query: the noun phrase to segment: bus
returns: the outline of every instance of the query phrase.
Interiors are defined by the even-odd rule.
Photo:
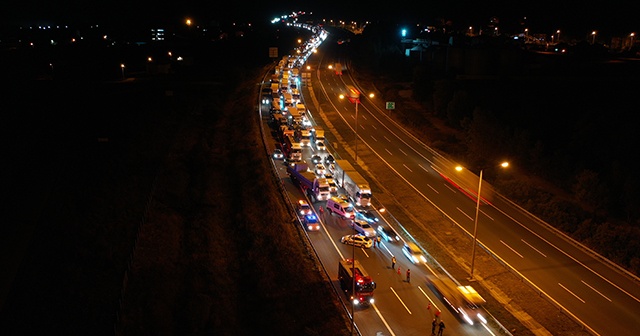
[[[352,103],[359,102],[360,95],[360,91],[355,88],[355,87],[351,85],[348,85],[346,86],[347,90],[347,96],[348,98]]]

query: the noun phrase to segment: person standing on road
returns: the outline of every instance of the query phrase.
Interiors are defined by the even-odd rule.
[[[381,241],[381,237],[379,236],[378,236],[374,239],[377,241],[377,245],[380,246]]]
[[[410,283],[410,269],[407,269],[406,276],[407,282]]]
[[[438,324],[437,322],[437,318],[434,318],[432,322],[432,324],[431,335],[435,335],[435,331]]]
[[[445,325],[443,321],[440,321],[439,325],[438,334],[436,335],[441,336],[443,335],[444,328],[445,330]]]
[[[392,256],[391,263],[392,261],[392,264],[391,269],[394,270],[395,268],[396,260],[395,256]]]

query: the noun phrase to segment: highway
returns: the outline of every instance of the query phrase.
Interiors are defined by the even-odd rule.
[[[366,249],[353,247],[339,242],[342,236],[354,233],[349,220],[318,211],[319,207],[325,207],[325,201],[312,203],[290,179],[286,171],[286,163],[282,160],[274,160],[274,167],[293,206],[299,199],[305,199],[313,206],[321,222],[321,230],[313,232],[307,231],[308,236],[332,282],[337,291],[341,292],[338,276],[338,263],[341,259],[354,258],[359,261],[376,283],[375,303],[368,307],[355,307],[355,327],[361,335],[419,335],[430,334],[432,321],[437,311],[446,325],[445,334],[496,335],[500,333],[496,327],[495,323],[470,325],[462,321],[448,309],[426,283],[426,276],[435,273],[427,263],[415,265],[401,252],[402,242],[390,243],[384,242],[378,247]],[[264,132],[269,134],[269,123],[270,117],[268,104],[260,104]],[[310,157],[317,153],[324,157],[328,152],[318,151],[313,147],[303,147],[303,160],[310,162]],[[328,146],[328,151],[338,158],[344,158],[343,153]],[[309,100],[304,100],[312,116],[317,115],[314,108]],[[350,311],[351,305],[346,295],[339,295],[345,305]],[[273,137],[268,137],[269,148],[275,148],[277,140]],[[391,256],[396,256],[397,262],[393,270],[391,266]],[[406,270],[411,269],[411,282],[406,281]],[[384,222],[388,215],[377,213],[377,217]],[[270,83],[264,83],[263,87],[268,87]]]
[[[577,244],[509,201],[497,194],[481,204],[478,220],[477,236],[479,244],[510,267],[557,306],[583,325],[590,333],[600,335],[634,335],[640,325],[640,286],[637,278],[623,271]],[[472,236],[476,209],[475,196],[477,185],[463,182],[467,180],[478,181],[478,177],[470,172],[463,172],[466,176],[456,175],[453,165],[406,132],[389,118],[382,99],[369,99],[362,89],[363,94],[358,109],[358,146],[372,151],[389,168],[382,171],[368,171],[373,176],[392,172],[398,177],[398,183],[405,183],[421,195],[423,200],[433,205],[460,228]],[[320,58],[328,61],[318,63],[313,84],[325,95],[318,98],[326,108],[337,112],[339,118],[332,123],[341,122],[351,130],[351,134],[341,135],[353,146],[353,132],[356,118],[355,105],[339,98],[346,85],[359,86],[348,76],[349,70],[345,70],[343,76],[337,76],[334,72],[327,70],[327,65],[335,60],[337,56],[320,54]],[[480,278],[482,270],[475,270]],[[483,188],[490,186],[485,181]],[[451,183],[444,175],[456,183]]]

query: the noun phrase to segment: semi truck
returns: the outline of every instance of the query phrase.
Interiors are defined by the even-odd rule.
[[[478,292],[471,286],[466,286],[458,285],[450,278],[443,275],[438,276],[430,275],[426,277],[428,282],[431,285],[435,292],[439,293],[444,303],[448,305],[450,309],[466,322],[471,325],[477,322],[485,324],[488,322],[483,314],[482,306],[486,302]]]
[[[302,163],[294,163],[287,166],[287,171],[292,181],[300,187],[311,199],[313,201],[327,200],[330,196],[329,184],[326,178],[318,178],[314,173],[310,171],[306,163],[300,162]]]
[[[367,180],[359,174],[351,164],[346,160],[335,160],[333,175],[336,182],[340,187],[344,188],[347,194],[357,206],[365,207],[369,206],[372,195],[371,189]]]
[[[366,272],[358,260],[351,259],[339,260],[338,275],[339,281],[342,289],[352,302],[356,305],[369,305],[374,303],[374,292],[376,285],[372,279]]]
[[[298,162],[302,160],[302,150],[299,142],[295,141],[294,136],[290,135],[286,135],[283,148],[288,159],[292,161],[298,161]]]

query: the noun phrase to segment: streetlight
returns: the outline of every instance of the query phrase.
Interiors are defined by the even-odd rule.
[[[629,36],[630,38],[630,45],[629,49],[631,50],[633,47],[633,42],[635,34],[633,31],[632,34],[631,32]]]
[[[125,73],[124,72],[125,66],[124,64],[120,64],[122,74],[122,78],[124,81],[125,77]]]
[[[597,31],[592,31],[591,36],[592,34],[592,44],[595,44],[596,32]]]
[[[477,242],[477,237],[478,219],[480,202],[481,196],[481,192],[483,177],[483,169],[481,169],[479,175],[478,189],[476,201],[476,207],[474,223],[473,241],[471,267],[469,280],[474,281],[473,273],[474,271],[475,254]],[[505,161],[499,165],[503,168],[507,168],[509,165],[509,163]],[[458,171],[462,171],[463,169],[460,165],[454,168]]]
[[[560,43],[560,30],[558,30],[556,31],[557,35],[557,43]]]

